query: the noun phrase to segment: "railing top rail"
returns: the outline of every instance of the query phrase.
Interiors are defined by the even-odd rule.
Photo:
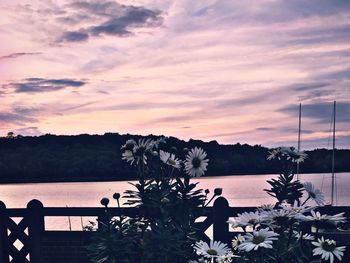
[[[0,214],[10,217],[23,217],[27,215],[28,213],[28,209],[26,208],[5,208],[7,209],[2,209],[0,210]]]
[[[137,213],[138,209],[134,207],[113,208],[95,207],[70,207],[66,208],[50,207],[46,207],[44,208],[43,209],[43,215],[46,216],[98,216],[103,214],[108,210],[111,215],[133,215]]]
[[[46,217],[63,216],[87,216],[96,217],[101,215],[105,213],[106,208],[102,207],[42,207],[41,210],[41,215]],[[323,213],[333,214],[343,212],[348,216],[350,216],[350,206],[338,206],[334,207],[330,206],[326,206],[322,207],[318,207],[315,209]],[[130,216],[138,214],[138,208],[132,207],[124,207],[120,208],[112,207],[107,208],[111,215],[123,215]],[[12,217],[21,217],[26,216],[29,212],[28,208],[6,208],[4,209],[0,209],[0,213],[7,216]],[[256,207],[227,207],[227,214],[231,217],[235,216],[239,213],[254,211],[258,208]],[[212,212],[213,207],[204,207],[199,209],[201,215],[205,216]]]
[[[43,207],[40,211],[43,216],[98,216],[105,213],[106,208],[100,207]],[[28,214],[28,208],[7,208],[1,210],[1,214],[11,217],[19,217],[24,216]],[[137,210],[137,208],[131,207],[126,207],[124,208],[108,208],[109,212],[114,215],[118,215],[120,214],[127,215],[135,213]]]
[[[106,208],[102,207],[44,207],[40,209],[41,215],[46,217],[57,216],[84,216],[88,217],[89,216],[93,217],[95,216],[99,216],[103,214],[107,211],[112,215],[122,215],[131,216],[139,213],[139,209],[135,207],[124,207],[120,208],[110,207]],[[0,213],[9,217],[21,217],[27,215],[29,212],[28,208],[8,208],[4,209],[0,209]],[[207,215],[211,211],[212,207],[201,208],[200,211],[203,216]]]

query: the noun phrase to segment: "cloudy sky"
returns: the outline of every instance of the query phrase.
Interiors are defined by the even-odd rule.
[[[298,121],[298,103],[303,105],[302,132],[302,148],[320,148],[329,146],[329,132],[333,101],[337,100],[337,143],[339,148],[350,148],[350,0],[302,0],[286,1],[278,0],[205,0],[133,0],[128,1],[88,0],[0,0],[0,135],[6,135],[9,130],[24,135],[98,133],[113,132],[139,134],[162,134],[187,139],[216,140],[221,143],[244,143],[274,146],[296,144]]]

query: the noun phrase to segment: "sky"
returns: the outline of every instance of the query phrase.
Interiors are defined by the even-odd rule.
[[[331,146],[330,133],[333,101],[337,101],[336,127],[338,148],[350,148],[350,1],[346,0],[296,0],[292,1],[282,0],[200,0],[132,0],[128,1],[92,0],[0,0],[0,136],[4,136],[10,131],[23,135],[60,134],[102,134],[112,132],[148,135],[152,134],[172,136],[187,140],[191,138],[228,144],[242,143],[259,144],[270,147],[285,145],[296,146],[298,126],[298,104],[302,103],[302,149],[326,148]]]

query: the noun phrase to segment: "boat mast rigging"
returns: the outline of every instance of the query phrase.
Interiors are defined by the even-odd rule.
[[[333,207],[334,203],[334,197],[335,191],[334,191],[336,186],[335,177],[335,141],[336,125],[335,127],[336,119],[336,101],[334,101],[333,110],[333,143],[332,160],[332,180],[331,197],[331,204]]]
[[[301,102],[299,105],[299,119],[298,134],[298,145],[297,149],[299,153],[300,152],[300,148],[301,132]],[[296,179],[299,180],[299,161],[297,164],[297,170]]]

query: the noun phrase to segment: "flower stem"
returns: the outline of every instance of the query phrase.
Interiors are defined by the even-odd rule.
[[[291,223],[290,225],[288,238],[287,249],[289,248],[291,239],[293,232],[293,226]]]
[[[303,202],[301,206],[303,206],[310,198],[310,196],[308,196],[308,198]]]
[[[265,262],[263,260],[263,252],[261,248],[260,251],[260,263],[261,263]]]

